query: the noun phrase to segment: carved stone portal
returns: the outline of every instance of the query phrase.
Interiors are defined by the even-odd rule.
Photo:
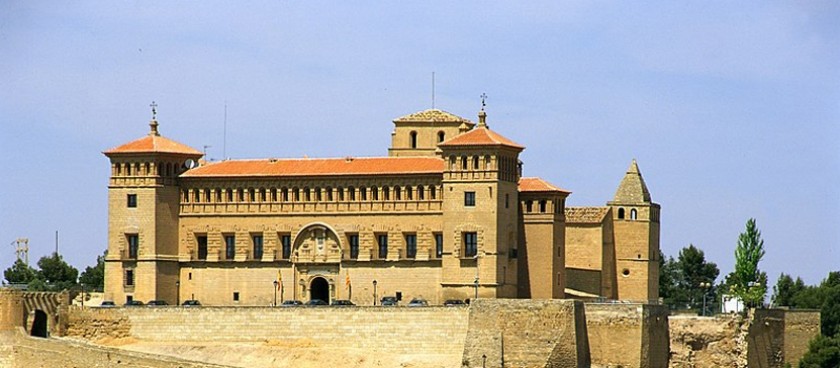
[[[325,225],[315,224],[306,227],[299,232],[295,240],[293,261],[297,263],[340,263],[342,256],[342,251],[337,234],[331,229]]]

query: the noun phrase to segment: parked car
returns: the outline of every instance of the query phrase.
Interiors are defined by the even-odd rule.
[[[320,306],[329,305],[326,301],[319,299],[312,299],[305,304],[308,306]]]
[[[408,307],[421,307],[428,306],[428,302],[425,299],[415,298],[409,302]]]
[[[142,306],[145,304],[141,301],[137,300],[130,300],[132,301],[127,301],[124,305],[125,307]]]
[[[331,304],[331,305],[336,306],[353,306],[355,305],[352,301],[348,300],[333,300]]]
[[[281,303],[280,306],[285,307],[287,307],[300,306],[304,304],[301,301],[297,300],[286,300]]]
[[[115,307],[116,305],[114,301],[106,300],[104,300],[100,305],[100,307]]]
[[[386,296],[381,298],[381,305],[384,306],[396,306],[398,305],[398,301],[396,297],[394,296]]]
[[[165,306],[169,304],[164,300],[151,300],[145,305],[150,306]]]
[[[464,306],[466,305],[464,301],[457,299],[449,299],[451,300],[446,300],[443,305],[446,306],[451,307]]]
[[[201,304],[198,300],[194,300],[193,299],[189,300],[185,300],[182,304],[182,306],[187,307],[194,307],[201,306]]]

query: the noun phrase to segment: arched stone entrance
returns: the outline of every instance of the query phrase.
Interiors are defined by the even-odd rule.
[[[329,303],[330,302],[329,291],[329,284],[327,280],[322,277],[316,277],[312,279],[310,286],[310,300],[319,299]]]

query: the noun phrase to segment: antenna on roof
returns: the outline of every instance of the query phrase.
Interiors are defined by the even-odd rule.
[[[209,145],[203,145],[203,155],[205,160],[207,160],[207,148],[211,148],[213,146]]]
[[[433,70],[432,75],[432,109],[436,108],[435,107],[435,73]]]
[[[225,99],[224,106],[224,112],[223,133],[223,155],[222,159],[223,161],[227,158],[226,151],[226,130],[227,110],[227,104]]]

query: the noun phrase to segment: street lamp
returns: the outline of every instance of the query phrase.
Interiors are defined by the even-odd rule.
[[[377,292],[376,293],[377,284],[377,280],[374,279],[372,282],[373,288],[373,305],[376,306]]]
[[[175,304],[176,306],[180,304],[180,281],[178,280],[177,279],[175,283],[176,287],[176,302]]]
[[[703,289],[703,308],[701,312],[701,316],[705,316],[706,314],[706,300],[708,293],[708,292],[712,286],[710,282],[702,282],[698,285]]]
[[[274,288],[274,302],[273,304],[276,308],[277,304],[277,291],[279,283],[278,280],[274,280],[273,282]]]

